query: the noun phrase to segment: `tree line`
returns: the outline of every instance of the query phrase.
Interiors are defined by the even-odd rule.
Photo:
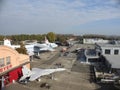
[[[81,40],[82,42],[83,38],[100,38],[110,40],[120,40],[120,36],[109,36],[103,35],[91,34],[87,34],[80,36],[81,35],[76,36],[72,34],[56,34],[53,32],[49,32],[46,34],[25,34],[13,35],[9,35],[3,36],[5,35],[0,35],[0,41],[2,41],[6,38],[10,39],[15,42],[19,41],[30,40],[37,40],[39,42],[46,40],[45,39],[46,36],[47,38],[50,42],[60,41],[59,42],[65,43],[67,39],[68,41],[69,38],[73,38],[72,37],[76,39],[77,40]]]
[[[53,42],[58,41],[63,43],[67,41],[66,40],[75,35],[69,34],[56,34],[53,32],[49,32],[46,34],[33,34],[29,35],[31,34],[25,34],[13,35],[9,35],[3,36],[5,35],[0,35],[0,41],[2,41],[6,38],[12,40],[12,43],[17,42],[19,42],[27,40],[38,40],[36,41],[41,42],[45,40],[45,36],[49,41],[49,42]]]
[[[81,37],[83,38],[100,38],[106,40],[120,40],[120,36],[110,35],[104,35],[92,34],[86,34]]]
[[[53,42],[55,39],[56,38],[55,34],[56,33],[50,32],[46,34],[25,34],[13,35],[9,35],[3,36],[5,35],[0,35],[0,41],[3,41],[5,38],[10,39],[13,41],[19,41],[30,40],[34,40],[41,41],[45,40],[45,36],[46,37],[51,41]]]

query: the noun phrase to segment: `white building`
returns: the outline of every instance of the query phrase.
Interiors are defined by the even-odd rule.
[[[84,38],[83,40],[83,44],[90,44],[103,43],[108,43],[109,41],[110,40],[106,40],[99,38]]]
[[[95,73],[96,71],[96,76],[97,78],[101,78],[102,83],[103,82],[108,82],[106,83],[110,82],[111,84],[111,82],[115,84],[115,83],[119,84],[120,87],[120,45],[118,44],[96,44],[96,50],[97,50],[101,53],[100,58],[102,62],[101,63],[103,64],[98,63],[100,64],[95,66],[98,66],[94,68],[96,68]],[[102,69],[101,71],[98,71],[97,68]],[[100,76],[102,77],[99,77]]]
[[[96,44],[96,49],[101,51],[101,54],[105,56],[112,55],[120,56],[120,44]]]

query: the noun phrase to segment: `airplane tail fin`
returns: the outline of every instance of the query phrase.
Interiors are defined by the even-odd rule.
[[[32,71],[25,66],[23,66],[22,70],[23,76],[18,80],[20,81],[26,79],[28,77],[29,77],[33,74]]]
[[[23,75],[28,75],[32,74],[32,71],[25,66],[24,65],[22,69]]]
[[[46,36],[45,37],[45,43],[48,44],[49,44],[49,42]]]

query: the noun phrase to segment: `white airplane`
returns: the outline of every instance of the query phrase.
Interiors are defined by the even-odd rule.
[[[45,38],[45,45],[46,43],[49,47],[54,48],[58,47],[58,45],[54,43],[50,43],[46,37]]]
[[[41,44],[37,43],[33,43],[32,45],[32,43],[27,45],[25,45],[25,47],[27,50],[28,55],[31,55],[29,56],[34,55],[34,53],[38,53],[42,51],[55,51],[54,48],[58,46],[57,45],[52,43],[49,43],[49,41],[45,41],[45,43]],[[8,39],[4,39],[4,45],[12,47],[13,49],[20,48],[20,45],[11,45],[11,41]]]
[[[25,66],[24,65],[22,69],[23,75],[19,80],[21,83],[21,81],[27,79],[25,78],[29,78],[29,81],[33,81],[41,77],[42,76],[48,75],[55,72],[67,70],[64,68],[50,69],[44,69],[36,68],[32,68],[32,70],[30,70]]]
[[[33,44],[38,47],[45,48],[45,47],[49,48],[53,48],[51,49],[58,47],[58,45],[54,43],[50,43],[46,37],[45,38],[45,42],[41,44],[39,43],[26,43],[30,45]]]

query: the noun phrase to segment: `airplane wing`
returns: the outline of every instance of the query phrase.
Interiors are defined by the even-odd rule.
[[[50,69],[44,69],[36,68],[32,68],[32,70],[29,69],[25,66],[24,65],[22,69],[23,75],[19,80],[20,81],[21,81],[27,78],[28,76],[29,78],[30,79],[28,80],[33,81],[42,76],[48,75],[55,72],[67,70],[64,68]]]
[[[49,47],[39,48],[41,47],[35,47],[35,50],[33,50],[37,52],[42,51],[55,51],[55,50]]]
[[[64,71],[66,69],[64,68],[51,69],[45,69],[33,68],[32,71],[34,74],[31,75],[29,80],[32,81],[33,81],[42,76],[48,75],[55,72],[60,71]]]
[[[46,47],[44,48],[40,48],[39,51],[47,51],[49,49]]]
[[[56,51],[54,49],[50,48],[47,49],[50,51]]]
[[[50,47],[54,48],[58,47],[58,45],[54,43],[50,43]]]
[[[42,48],[48,47],[48,45],[46,44],[36,44],[35,46]]]

